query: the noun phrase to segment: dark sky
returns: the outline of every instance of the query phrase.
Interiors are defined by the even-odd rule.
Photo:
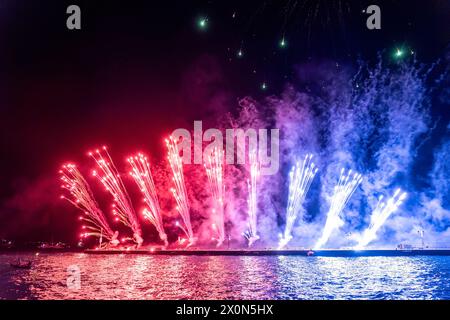
[[[114,154],[125,155],[143,147],[156,156],[163,152],[162,138],[174,128],[183,125],[191,126],[194,119],[208,119],[216,106],[228,105],[232,108],[238,98],[247,95],[257,96],[278,93],[286,82],[293,80],[293,68],[296,64],[313,59],[325,59],[340,63],[354,62],[359,58],[375,60],[378,52],[402,46],[414,49],[421,61],[432,62],[444,55],[450,36],[449,20],[450,6],[448,1],[350,1],[298,0],[299,6],[292,8],[292,1],[97,1],[0,0],[0,130],[1,134],[0,181],[0,236],[28,239],[48,238],[51,227],[63,209],[57,200],[58,184],[54,184],[59,166],[65,161],[88,162],[85,155],[89,148],[104,144],[113,145]],[[369,4],[379,4],[382,10],[382,30],[370,31],[365,28],[366,15],[361,12]],[[70,31],[66,28],[66,7],[77,3],[82,9],[82,30]],[[63,238],[71,229],[73,219],[59,225],[56,237]],[[201,30],[196,23],[203,17],[207,17],[207,28]],[[288,43],[287,48],[280,48],[278,44],[283,35]],[[268,89],[262,93],[261,83],[267,83]],[[240,48],[243,52],[242,59],[235,56]]]

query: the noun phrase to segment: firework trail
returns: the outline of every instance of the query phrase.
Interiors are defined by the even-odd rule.
[[[176,187],[170,189],[177,203],[177,207],[176,208],[182,218],[184,225],[180,224],[177,220],[176,225],[185,233],[188,240],[188,246],[192,245],[195,241],[191,224],[190,217],[190,210],[186,188],[184,178],[182,159],[179,154],[179,150],[175,140],[170,135],[169,139],[165,139],[168,150],[168,160],[171,167],[173,173],[173,177],[172,179]]]
[[[132,206],[130,198],[109,153],[108,152],[106,147],[103,147],[101,151],[97,149],[94,153],[90,152],[89,154],[95,161],[100,171],[93,170],[93,175],[101,182],[108,192],[112,195],[114,200],[113,208],[113,213],[116,217],[116,221],[120,221],[126,226],[130,228],[133,232],[133,240],[139,248],[143,244],[142,233],[138,219]]]
[[[377,232],[392,213],[396,211],[401,204],[403,203],[407,196],[407,193],[401,191],[401,189],[397,189],[394,194],[387,202],[383,202],[383,196],[380,197],[378,203],[371,216],[371,222],[368,228],[364,232],[361,239],[355,248],[356,249],[362,249],[368,245],[371,242],[376,239],[376,234]]]
[[[209,184],[213,198],[215,203],[215,207],[213,210],[213,217],[214,221],[213,225],[213,229],[217,234],[217,246],[221,245],[225,239],[224,220],[224,203],[225,187],[223,182],[224,172],[223,164],[224,154],[223,150],[221,149],[214,148],[210,155],[208,156],[204,165],[208,179]]]
[[[164,243],[166,247],[168,244],[167,236],[164,230],[162,216],[158,198],[154,182],[147,157],[140,153],[136,156],[128,158],[128,161],[132,168],[130,173],[143,195],[144,201],[147,205],[148,209],[146,207],[143,211],[144,217],[150,221],[154,225],[158,232],[160,238]]]
[[[290,182],[289,187],[289,195],[286,216],[286,224],[284,234],[279,243],[279,249],[283,248],[292,238],[291,232],[299,211],[300,210],[306,195],[318,170],[312,160],[312,154],[307,154],[301,164],[298,162],[292,169],[289,175]]]
[[[249,228],[243,235],[248,241],[248,245],[249,247],[256,241],[260,238],[257,233],[257,181],[260,174],[260,165],[258,161],[256,151],[251,151],[253,152],[249,152],[250,174],[250,179],[247,180],[248,190],[248,206],[249,224]]]
[[[342,169],[338,183],[334,189],[334,193],[332,198],[325,225],[322,235],[315,245],[315,249],[320,249],[328,240],[334,230],[339,228],[343,223],[340,216],[345,206],[356,189],[362,181],[362,176],[358,173],[352,173],[350,169],[346,175],[344,168]]]
[[[110,227],[102,211],[99,207],[87,182],[74,164],[62,165],[62,169],[58,172],[61,174],[61,179],[63,183],[61,187],[69,192],[71,197],[61,196],[62,199],[65,199],[79,209],[83,211],[84,215],[80,216],[80,220],[87,222],[89,224],[83,226],[84,231],[80,236],[85,238],[89,236],[93,236],[106,239],[109,241],[113,240],[115,234]]]

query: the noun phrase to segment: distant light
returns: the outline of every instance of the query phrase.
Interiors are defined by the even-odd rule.
[[[398,59],[399,59],[404,55],[404,51],[401,49],[397,48],[394,54],[394,57]]]
[[[267,89],[267,85],[264,81],[264,83],[262,83],[261,88],[262,90],[266,90]]]
[[[197,23],[199,28],[203,30],[207,28],[208,23],[208,19],[206,18],[200,18]]]
[[[241,49],[237,52],[237,56],[239,57],[242,57],[243,55],[243,51]]]
[[[280,40],[279,45],[280,48],[285,48],[287,45],[287,43],[284,37]]]

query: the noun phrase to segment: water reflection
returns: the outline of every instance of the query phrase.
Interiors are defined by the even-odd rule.
[[[369,257],[347,258],[279,256],[254,257],[250,256],[164,256],[124,255],[90,255],[77,253],[67,254],[43,254],[36,256],[29,254],[21,254],[22,259],[34,259],[34,267],[30,270],[17,270],[10,267],[9,262],[17,259],[18,255],[0,255],[0,299],[7,299],[450,299],[450,257]],[[72,290],[67,287],[67,268],[72,265],[79,266],[81,273],[81,290]]]

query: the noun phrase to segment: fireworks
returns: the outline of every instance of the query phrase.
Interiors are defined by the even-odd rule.
[[[142,154],[138,154],[137,156],[128,158],[128,161],[132,168],[130,173],[143,195],[144,201],[148,207],[143,210],[144,217],[150,221],[154,225],[158,232],[160,238],[164,243],[166,247],[168,244],[167,236],[164,230],[160,206],[159,204],[158,197],[153,179],[147,157]]]
[[[260,165],[258,161],[256,151],[249,152],[250,174],[250,178],[247,182],[248,186],[248,205],[249,225],[249,229],[243,234],[245,238],[247,238],[249,247],[256,241],[260,238],[257,233],[257,182],[260,172]]]
[[[401,189],[397,189],[394,194],[387,202],[383,202],[383,196],[380,197],[378,203],[371,216],[371,222],[368,228],[364,232],[359,242],[355,248],[358,249],[362,249],[365,247],[371,242],[376,239],[376,234],[377,232],[392,213],[396,211],[406,198],[407,194],[401,191]]]
[[[346,175],[344,168],[343,170],[342,168],[339,180],[337,184],[334,189],[334,193],[332,198],[325,225],[322,235],[315,245],[315,249],[320,249],[328,240],[334,230],[339,228],[343,223],[340,216],[345,206],[356,189],[362,181],[362,176],[358,173],[353,173],[350,169]]]
[[[93,170],[93,175],[101,182],[108,192],[112,195],[114,200],[113,208],[113,213],[116,218],[116,220],[121,222],[133,231],[133,240],[137,243],[138,247],[143,243],[142,234],[139,222],[131,203],[131,200],[128,194],[121,178],[108,152],[106,147],[102,147],[102,151],[97,150],[93,153],[88,153],[95,161],[100,171]]]
[[[63,189],[69,191],[70,197],[61,196],[85,213],[79,218],[87,223],[83,227],[81,237],[93,236],[108,240],[111,245],[119,245],[118,232],[111,229],[102,211],[99,207],[88,184],[74,164],[63,165],[60,171]],[[110,155],[105,147],[90,154],[98,166],[98,172],[94,170],[94,174],[113,197],[115,219],[133,230],[133,239],[123,237],[120,241],[133,240],[140,246],[143,241],[140,227],[128,194]],[[289,175],[289,193],[284,234],[280,235],[279,249],[283,248],[292,238],[292,229],[304,202],[307,193],[318,170],[312,160],[312,155],[308,154],[293,166]],[[128,159],[131,169],[130,174],[140,189],[147,207],[143,210],[143,214],[156,228],[162,241],[168,246],[167,236],[164,229],[160,204],[147,157],[140,153]],[[224,199],[225,195],[224,176],[224,150],[215,148],[205,160],[204,164],[214,205],[212,219],[213,240],[217,241],[219,247],[225,239],[224,220]],[[166,141],[168,149],[168,158],[173,174],[174,187],[171,191],[177,203],[176,208],[183,220],[176,221],[176,226],[180,228],[186,237],[179,237],[178,243],[191,245],[195,242],[190,219],[190,210],[184,178],[182,161],[176,141],[171,137]],[[320,249],[325,245],[333,232],[343,225],[342,213],[349,200],[362,180],[362,176],[358,173],[342,169],[332,197],[325,225],[321,237],[313,248]],[[375,239],[378,231],[389,217],[396,211],[406,198],[407,194],[398,188],[390,199],[384,202],[381,196],[371,216],[370,225],[364,232],[354,248],[359,250],[364,248]],[[260,238],[257,231],[258,195],[257,189],[260,172],[260,165],[255,151],[250,151],[248,156],[249,162],[249,177],[247,181],[248,193],[248,228],[243,234],[250,247]]]
[[[170,189],[175,199],[177,204],[176,208],[182,218],[184,225],[177,222],[177,226],[179,226],[186,235],[189,241],[189,245],[192,245],[195,241],[191,224],[190,217],[190,210],[187,193],[186,186],[185,187],[183,168],[182,159],[179,154],[179,150],[175,140],[170,136],[169,139],[165,139],[168,150],[168,160],[173,173],[173,180],[175,187]]]
[[[102,211],[99,207],[87,182],[74,164],[68,164],[63,166],[60,171],[62,183],[62,188],[67,190],[70,194],[71,198],[63,196],[61,198],[65,199],[78,208],[83,211],[84,215],[80,216],[80,220],[87,222],[89,224],[83,226],[83,232],[80,237],[94,236],[100,238],[104,238],[109,241],[113,240],[114,234],[107,221]]]
[[[206,30],[208,26],[208,18],[204,17],[197,19],[197,25],[200,30]]]
[[[221,245],[225,239],[224,220],[224,199],[225,189],[223,181],[224,174],[223,165],[224,151],[221,149],[214,148],[210,155],[207,158],[204,165],[208,179],[208,181],[215,204],[215,208],[213,210],[213,229],[217,234],[217,246]]]
[[[309,42],[311,35],[311,31],[319,22],[320,26],[335,32],[332,27],[333,22],[343,23],[345,17],[353,10],[353,6],[350,5],[351,1],[343,0],[308,0],[300,1],[280,0],[278,1],[265,1],[255,7],[254,11],[247,15],[243,12],[233,13],[231,18],[244,22],[245,28],[238,32],[241,36],[241,42],[247,42],[249,34],[247,31],[250,25],[252,30],[256,30],[260,28],[266,28],[268,20],[275,22],[277,25],[277,32],[281,32],[278,42],[278,48],[283,49],[287,48],[286,34],[295,33],[299,38],[301,34],[297,29],[293,30],[292,26],[296,26],[298,21],[302,21],[302,29],[306,31],[304,34]],[[197,23],[201,29],[200,23],[204,20],[199,20]],[[254,39],[255,33],[250,33]]]
[[[279,246],[280,249],[284,247],[292,238],[291,232],[295,221],[303,203],[305,197],[318,170],[312,161],[312,154],[307,154],[302,163],[297,163],[292,169],[289,175],[290,182],[289,187],[289,194],[287,211],[286,216],[286,224],[284,234],[280,241]]]

